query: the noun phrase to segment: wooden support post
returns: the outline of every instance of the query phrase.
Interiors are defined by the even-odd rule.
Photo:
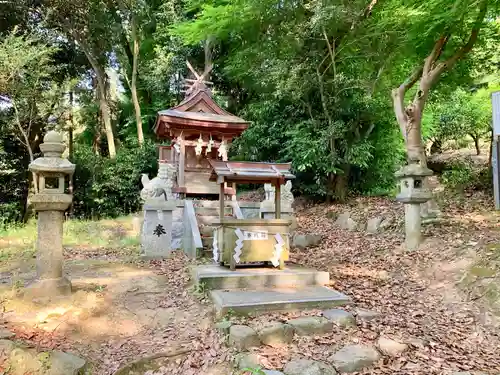
[[[179,138],[180,146],[179,164],[178,175],[178,184],[181,188],[185,186],[185,139],[183,134],[181,134]]]
[[[219,209],[219,216],[220,220],[224,219],[224,213],[225,209],[224,204],[225,190],[225,186],[224,182],[220,184],[219,201],[220,204]]]
[[[276,181],[275,190],[275,217],[276,219],[280,219],[281,217],[281,184],[280,180],[278,180]]]
[[[236,184],[234,181],[232,184],[232,187],[234,191],[234,195],[232,195],[232,200],[234,201],[238,200],[236,198]]]

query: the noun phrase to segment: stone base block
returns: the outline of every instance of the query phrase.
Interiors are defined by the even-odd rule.
[[[24,297],[29,299],[48,298],[48,299],[62,296],[71,295],[72,290],[72,286],[70,280],[64,277],[60,278],[54,279],[41,279],[37,280],[26,288],[24,292]]]
[[[250,314],[257,315],[262,313],[283,311],[300,311],[306,309],[319,309],[330,308],[347,304],[351,302],[347,296],[339,292],[320,286],[311,286],[298,289],[292,288],[266,289],[244,290],[215,290],[211,291],[211,297],[215,305],[217,315],[222,316],[231,311],[237,315],[245,315]]]

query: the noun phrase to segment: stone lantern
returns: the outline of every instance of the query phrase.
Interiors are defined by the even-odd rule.
[[[432,195],[430,191],[426,188],[425,179],[433,174],[431,170],[418,164],[410,164],[403,167],[394,174],[400,181],[400,191],[396,198],[397,201],[405,204],[405,227],[406,233],[405,242],[407,250],[413,250],[417,249],[421,242],[421,224],[420,205],[431,199]]]
[[[66,147],[63,143],[62,136],[54,131],[49,131],[45,136],[40,146],[43,156],[30,163],[29,170],[34,173],[35,187],[35,193],[30,200],[34,209],[38,214],[38,229],[36,246],[37,254],[37,280],[26,289],[26,295],[33,298],[40,297],[52,297],[71,293],[71,282],[63,276],[63,230],[64,212],[72,203],[72,176],[76,166],[61,156]]]

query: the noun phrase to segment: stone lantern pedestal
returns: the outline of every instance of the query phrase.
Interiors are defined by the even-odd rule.
[[[33,161],[28,168],[35,174],[36,192],[31,198],[31,203],[38,216],[38,226],[36,247],[37,253],[37,278],[34,283],[28,286],[25,291],[25,296],[29,298],[54,297],[71,293],[71,282],[63,276],[63,231],[64,213],[72,203],[71,184],[71,178],[76,166],[61,156],[66,146],[62,143],[62,138],[58,133],[50,131],[45,135],[44,142],[40,146],[44,156]],[[65,182],[67,176],[70,182],[67,190]]]
[[[401,168],[395,175],[400,181],[400,191],[395,199],[405,205],[405,245],[407,250],[416,250],[422,241],[421,234],[421,220],[420,209],[421,205],[431,199],[432,195],[430,191],[425,188],[424,179],[433,174],[431,170],[418,164],[410,164]]]

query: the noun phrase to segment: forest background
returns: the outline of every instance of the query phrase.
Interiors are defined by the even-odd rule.
[[[500,39],[497,2],[484,0],[429,1],[403,0],[320,0],[298,1],[246,0],[52,0],[40,1],[25,0],[0,3],[0,227],[28,220],[30,213],[28,202],[31,180],[27,165],[40,154],[39,146],[46,131],[53,129],[64,132],[70,160],[76,164],[73,216],[80,218],[114,217],[140,210],[140,173],[157,174],[157,142],[152,131],[157,112],[177,104],[183,98],[182,83],[187,74],[186,59],[200,70],[211,65],[214,98],[227,110],[252,122],[249,128],[230,150],[232,160],[291,162],[297,178],[293,192],[316,200],[343,201],[350,195],[390,195],[395,193],[394,173],[405,161],[405,143],[395,115],[393,89],[401,86],[445,34],[447,46],[466,44],[479,21],[482,26],[472,49],[440,77],[427,98],[422,120],[422,134],[430,167],[439,172],[443,182],[454,189],[491,189],[491,176],[488,162],[479,168],[471,161],[463,160],[436,167],[432,163],[433,157],[451,149],[471,148],[476,154],[489,153],[491,136],[491,93],[499,89],[500,57],[498,47]],[[418,95],[418,88],[409,88],[409,95]],[[484,7],[486,16],[475,19]]]

